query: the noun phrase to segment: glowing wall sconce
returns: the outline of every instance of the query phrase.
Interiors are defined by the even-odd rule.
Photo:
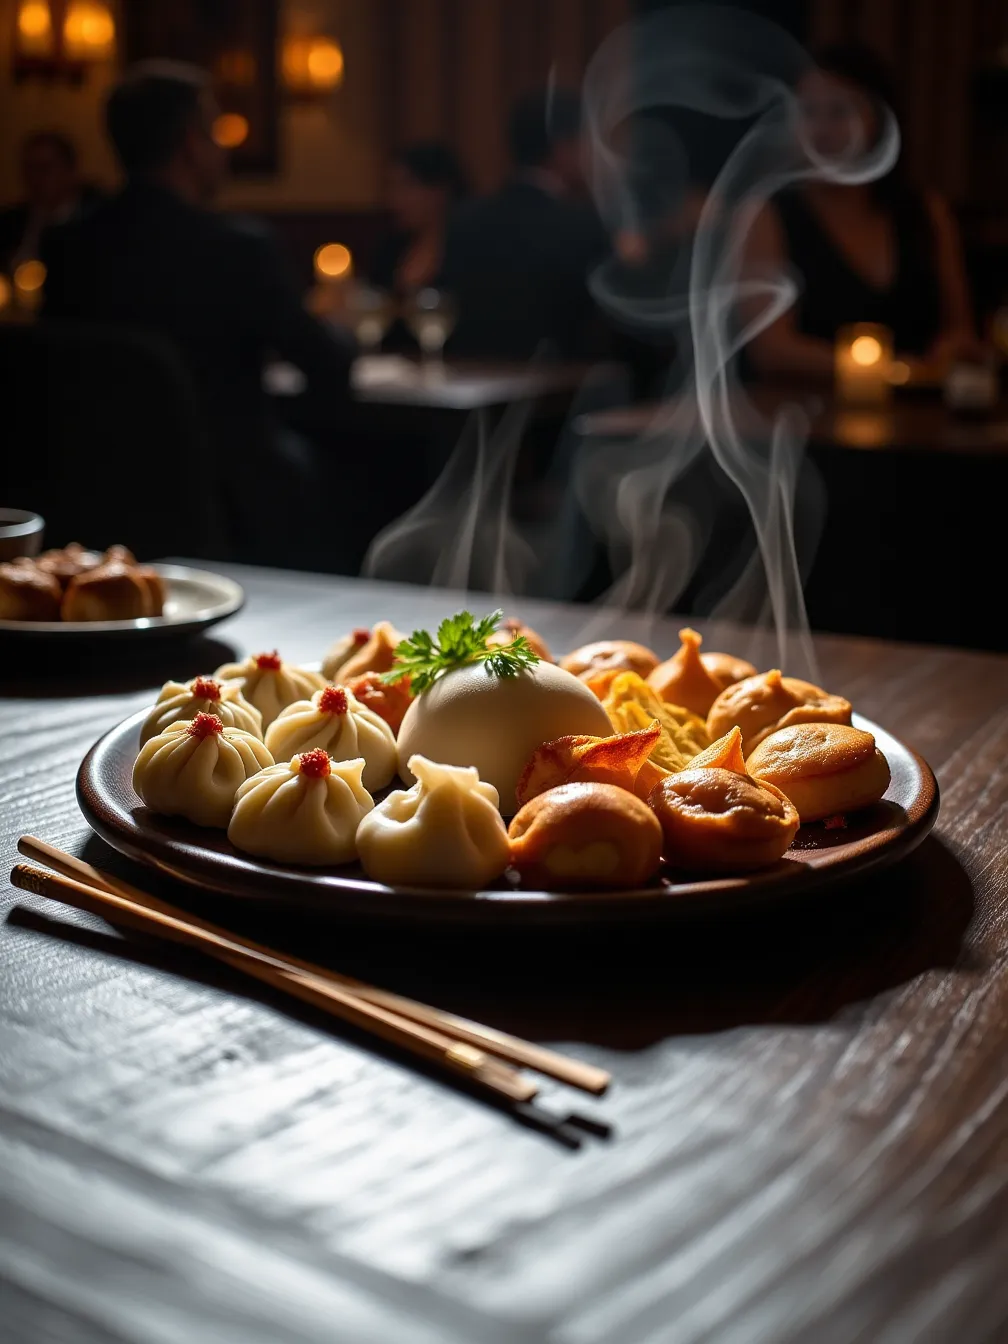
[[[305,36],[294,34],[285,40],[282,49],[281,71],[285,90],[289,97],[300,100],[323,98],[342,84],[344,73],[344,57],[340,45],[333,39],[324,35]]]
[[[14,77],[19,80],[33,76],[51,80],[58,79],[80,82],[88,66],[113,59],[115,54],[116,24],[111,8],[100,0],[20,0],[16,7],[12,59]]]

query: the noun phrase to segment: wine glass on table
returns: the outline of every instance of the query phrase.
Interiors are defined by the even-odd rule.
[[[371,355],[378,351],[394,317],[394,306],[391,295],[385,290],[360,282],[354,282],[348,291],[342,315],[343,320],[352,326],[362,354]]]
[[[444,346],[457,321],[457,310],[453,297],[446,292],[432,287],[424,287],[415,292],[408,303],[404,316],[420,347],[423,366],[426,372],[444,375]]]

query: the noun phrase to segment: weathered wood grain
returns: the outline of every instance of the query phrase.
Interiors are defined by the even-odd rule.
[[[548,1086],[545,1105],[610,1120],[615,1133],[572,1154],[446,1085],[193,957],[122,940],[105,926],[4,889],[0,944],[0,1338],[20,1341],[461,1341],[635,1344],[639,1341],[999,1341],[1008,1325],[1008,658],[940,649],[823,638],[817,645],[825,681],[927,756],[943,787],[936,833],[907,862],[829,897],[723,927],[699,921],[660,937],[506,939],[482,948],[471,937],[398,940],[213,907],[214,914],[342,968],[567,1048],[614,1071],[612,1093],[596,1103]],[[250,595],[247,610],[204,645],[134,660],[10,661],[0,708],[0,858],[9,868],[24,830],[129,872],[86,832],[72,796],[75,767],[96,735],[147,701],[164,676],[212,669],[227,653],[277,646],[292,660],[316,659],[337,632],[385,616],[407,626],[442,616],[454,599],[424,591],[235,569]],[[522,610],[561,650],[586,632],[586,611],[523,604]],[[618,629],[671,653],[677,624],[625,617]],[[183,905],[200,898],[165,882],[158,887]]]

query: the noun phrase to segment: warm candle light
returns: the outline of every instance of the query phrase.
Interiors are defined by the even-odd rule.
[[[65,56],[70,60],[85,61],[98,61],[110,59],[114,55],[115,22],[109,7],[94,0],[71,0],[66,11],[63,27],[63,43]]]
[[[13,296],[11,283],[5,275],[0,274],[0,311],[6,309],[10,304]]]
[[[14,292],[19,306],[24,309],[35,309],[41,301],[43,287],[46,277],[46,268],[41,261],[30,259],[16,266],[13,277]]]
[[[19,50],[22,55],[34,57],[50,57],[54,52],[54,37],[51,13],[47,0],[23,0],[18,9],[16,22]]]
[[[249,124],[247,118],[240,114],[234,113],[222,113],[214,120],[212,128],[212,136],[217,145],[226,149],[232,149],[238,147],[247,139],[249,132]]]
[[[885,327],[878,324],[861,323],[842,327],[837,334],[834,359],[835,383],[838,396],[845,401],[876,404],[884,403],[891,395],[892,333]]]
[[[318,248],[314,255],[314,264],[316,273],[319,278],[326,280],[340,279],[349,276],[352,270],[352,254],[346,246],[338,243],[329,243]]]
[[[344,72],[344,57],[341,47],[331,38],[324,36],[292,36],[284,43],[282,57],[282,68],[285,85],[293,93],[303,95],[318,95],[330,92],[342,83]]]

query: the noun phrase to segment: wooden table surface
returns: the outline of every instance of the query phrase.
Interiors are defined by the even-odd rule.
[[[563,1047],[614,1072],[610,1094],[596,1101],[547,1086],[545,1106],[606,1121],[613,1132],[571,1151],[353,1035],[263,994],[194,957],[121,938],[99,922],[5,888],[0,926],[0,1337],[15,1344],[111,1341],[386,1344],[636,1344],[648,1341],[984,1343],[1008,1338],[1008,658],[826,637],[817,643],[824,681],[925,754],[939,776],[943,801],[935,833],[903,864],[830,895],[734,921],[585,937],[398,937],[394,927],[370,934],[213,906],[212,914],[332,965]],[[456,600],[438,592],[235,568],[249,595],[245,612],[195,645],[145,656],[7,653],[0,713],[0,833],[8,868],[20,833],[32,832],[195,906],[200,897],[115,859],[86,829],[73,798],[76,766],[96,736],[150,700],[162,678],[211,669],[231,653],[276,646],[292,660],[317,659],[334,634],[384,616],[406,625],[438,619]],[[587,610],[520,605],[560,650],[585,633]],[[673,650],[677,622],[613,617],[609,628]]]

